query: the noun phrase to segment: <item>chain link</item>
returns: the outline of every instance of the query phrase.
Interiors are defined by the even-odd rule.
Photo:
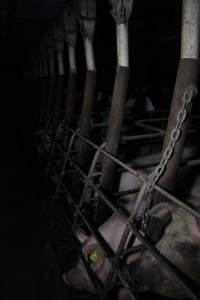
[[[183,95],[182,100],[182,105],[180,110],[177,116],[177,120],[176,125],[171,134],[170,140],[167,146],[161,159],[160,163],[155,170],[150,176],[149,181],[145,194],[145,201],[143,213],[142,224],[142,230],[147,231],[148,228],[149,218],[148,212],[151,207],[152,204],[155,191],[155,186],[158,182],[165,171],[168,163],[169,161],[173,156],[175,149],[176,144],[180,137],[182,133],[182,127],[188,115],[188,113],[190,109],[190,104],[193,98],[197,94],[198,90],[194,84],[190,84],[186,89]]]

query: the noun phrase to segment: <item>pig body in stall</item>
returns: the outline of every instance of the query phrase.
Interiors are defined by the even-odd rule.
[[[160,252],[185,273],[198,285],[200,270],[200,225],[196,219],[182,209],[173,205],[172,203],[159,203],[150,210],[150,216],[158,220],[170,214],[162,235],[155,245]],[[127,259],[129,273],[136,285],[139,293],[149,291],[165,296],[182,297],[185,293],[184,289],[172,279],[168,273],[156,260],[148,251],[144,250],[139,257],[131,254]],[[88,236],[78,233],[79,240],[82,242],[82,251],[86,259],[90,264],[93,270],[102,282],[105,283],[111,268],[111,264],[104,254],[101,248],[93,236]],[[125,223],[114,213],[106,222],[99,227],[99,231],[110,246],[116,253],[125,228]],[[83,290],[88,292],[95,293],[95,290],[80,259],[75,267],[62,276],[65,282],[74,289]],[[119,187],[119,191],[121,191],[140,188],[142,184],[141,180],[128,172],[124,172],[121,176]],[[188,204],[198,209],[200,208],[197,199],[191,196],[198,193],[200,182],[197,178],[194,185],[191,189],[192,193],[188,195]],[[126,203],[125,208],[129,214],[133,210],[137,194],[122,196]],[[125,295],[129,300],[128,291],[121,289],[118,295],[118,299],[124,299]],[[141,171],[146,175],[153,170],[149,168]],[[140,244],[136,238],[134,246]],[[140,160],[145,161],[142,158]]]

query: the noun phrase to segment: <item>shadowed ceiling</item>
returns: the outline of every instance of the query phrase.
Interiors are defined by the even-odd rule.
[[[134,0],[133,12],[130,21],[130,48],[132,68],[137,68],[145,75],[145,68],[152,68],[148,64],[152,62],[154,57],[162,58],[172,56],[172,52],[179,56],[178,49],[180,42],[181,6],[183,0],[175,0],[171,1],[165,0],[156,0],[152,1],[140,0]],[[0,37],[1,41],[0,56],[0,65],[10,65],[14,64],[19,66],[37,45],[42,33],[51,21],[60,15],[63,7],[67,0],[0,0]],[[110,8],[107,0],[97,0],[97,27],[95,40],[97,55],[97,63],[101,69],[104,65],[101,60],[101,53],[107,52],[107,64],[112,63],[115,56],[113,52],[115,40],[115,26],[110,13]],[[140,67],[137,67],[138,62],[144,62]],[[137,54],[138,59],[134,60]]]

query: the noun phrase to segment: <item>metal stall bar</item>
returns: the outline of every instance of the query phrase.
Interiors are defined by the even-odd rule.
[[[108,157],[124,169],[139,178],[140,178],[141,182],[148,183],[148,178],[144,177],[144,175],[137,171],[136,171],[132,168],[121,161],[109,153],[100,146],[100,147],[95,144],[86,138],[76,131],[66,126],[72,133],[80,138],[90,145],[103,154]],[[189,213],[195,217],[199,219],[200,219],[200,213],[171,194],[161,187],[157,185],[155,185],[155,189],[165,196],[170,200]],[[58,142],[56,142],[57,146],[59,149],[63,154],[63,155],[67,155],[69,160],[71,161],[70,157],[70,153],[66,152],[65,151],[65,150],[61,148]]]
[[[49,164],[54,154],[54,149],[55,141],[60,131],[60,123],[55,119],[57,118],[60,119],[64,103],[65,83],[64,59],[64,30],[62,20],[59,22],[55,22],[52,27],[53,38],[55,42],[56,50],[56,59],[57,67],[55,87],[55,101],[52,106],[53,109],[52,114],[52,120],[53,120],[51,128],[51,138],[49,150],[49,155],[48,159],[45,173],[48,174],[48,172]],[[46,133],[49,135],[49,132]],[[54,98],[54,94],[53,92],[53,96]],[[55,115],[56,118],[54,118]]]
[[[102,148],[98,146],[94,143],[85,137],[83,136],[78,132],[67,126],[66,126],[70,131],[100,152],[112,160],[117,164],[123,168],[125,170],[129,172],[140,179],[143,183],[148,183],[148,178],[147,178],[142,174],[138,171],[135,170],[131,167],[124,163],[108,152]],[[163,188],[161,186],[155,185],[155,187],[160,193],[169,198],[169,200],[173,201],[175,203],[180,207],[186,211],[199,219],[200,217],[200,213],[182,201],[175,197],[169,192],[168,192]],[[58,142],[57,145],[59,146]]]
[[[63,54],[64,48],[64,32],[63,27],[61,22],[55,22],[53,26],[53,30],[54,38],[56,42],[56,46],[57,66],[57,73],[56,92],[55,103],[54,112],[57,117],[60,117],[60,114],[62,110],[62,106],[64,102],[64,74],[65,76],[64,67],[64,58]]]
[[[163,122],[167,122],[168,119],[164,118],[155,118],[151,119],[145,119],[139,120],[134,122],[134,125],[147,129],[158,132],[159,133],[163,134],[167,131],[165,130],[164,130],[157,126],[153,126],[152,127],[152,123]],[[191,116],[190,119],[193,120],[200,119],[200,117],[198,116]],[[195,132],[194,130],[190,129],[188,132],[188,133]],[[151,125],[149,124],[148,124],[150,120],[151,124]]]
[[[76,21],[77,17],[74,2],[70,2],[64,9],[63,17],[64,23],[65,33],[65,37],[68,47],[68,54],[69,68],[68,79],[67,92],[65,108],[64,116],[64,120],[70,127],[71,125],[74,109],[76,98],[76,88],[77,76],[76,57],[75,46],[76,48],[77,30],[77,25]],[[68,146],[69,138],[70,138],[69,131],[66,132],[65,141],[65,145]]]
[[[162,129],[151,125],[149,124],[144,124],[140,121],[136,121],[133,123],[137,126],[147,129],[154,131],[158,133],[163,134],[165,133],[165,130]]]
[[[49,73],[50,74],[48,90],[48,95],[47,114],[47,122],[50,119],[51,115],[53,112],[53,108],[55,93],[55,88],[56,78],[54,60],[54,55],[56,50],[55,43],[52,30],[50,30],[46,37],[46,42],[48,54]],[[47,125],[48,127],[48,124]]]
[[[93,44],[93,37],[95,29],[96,9],[96,0],[79,0],[80,18],[80,24],[83,37],[85,56],[87,72],[86,70],[86,76],[84,90],[84,94],[81,114],[80,121],[80,133],[85,136],[89,138],[91,120],[92,110],[95,92],[96,80],[96,70],[94,53]],[[87,166],[88,156],[88,152],[87,145],[80,139],[77,148],[77,160],[79,164],[83,167]],[[75,189],[79,192],[80,186],[79,178],[76,176],[74,181],[74,185]]]
[[[95,149],[100,151],[101,153],[105,155],[109,158],[111,159],[120,166],[124,168],[124,169],[128,171],[132,174],[141,179],[141,181],[145,181],[146,179],[143,174],[142,174],[139,172],[134,170],[130,167],[124,163],[108,152],[99,146],[97,145],[87,138],[79,133],[79,132],[71,128],[65,124],[63,122],[63,126],[64,126],[75,135],[79,137],[81,139],[87,143]]]
[[[102,190],[95,185],[91,179],[89,179],[87,175],[81,169],[73,159],[69,157],[70,162],[74,167],[102,199],[112,210],[115,213],[122,219],[125,224],[129,226],[130,229],[133,233],[142,243],[147,249],[165,268],[173,278],[179,282],[185,289],[192,299],[199,299],[199,293],[190,281],[185,274],[184,274],[159,252],[136,228],[132,221],[132,213],[130,218],[128,217],[121,212],[108,198]],[[126,283],[126,280],[121,280],[124,276],[118,268],[116,262],[114,256],[113,258],[113,253],[110,252],[109,247],[105,242],[99,233],[90,223],[84,216],[76,202],[72,200],[73,205],[85,224],[98,242],[102,248],[105,254],[110,260],[116,272],[117,268],[117,274],[122,283],[126,288],[130,288],[129,284]],[[70,192],[70,196],[72,195]]]
[[[125,103],[127,93],[129,76],[129,57],[128,24],[129,19],[132,9],[133,1],[129,0],[129,1],[120,0],[112,3],[113,7],[111,12],[116,24],[117,48],[117,58],[118,56],[117,68],[112,101],[107,132],[106,139],[106,151],[117,156],[120,139],[124,113]],[[114,166],[113,161],[107,158],[108,157],[103,157],[102,174],[100,178],[100,184],[101,188],[109,193],[112,189],[112,184],[114,176]],[[104,209],[105,207],[103,202],[99,199],[96,212],[96,220],[99,225],[106,216]]]
[[[132,290],[129,283],[125,280],[123,272],[120,266],[116,260],[113,251],[98,231],[92,224],[84,215],[80,209],[79,205],[77,204],[79,199],[75,200],[75,196],[74,196],[63,182],[62,181],[62,186],[64,187],[68,194],[76,211],[90,231],[94,236],[97,241],[100,245],[107,258],[108,258],[119,278],[124,287],[130,289],[128,290]],[[79,174],[88,182],[88,184],[92,186],[92,181],[88,179],[87,175],[81,169],[75,161],[70,157],[69,158],[69,159],[71,163]],[[134,299],[135,300],[135,298],[133,294],[131,294],[133,300]]]
[[[43,73],[43,77],[42,95],[42,111],[41,122],[45,124],[46,122],[46,112],[48,100],[48,86],[49,78],[48,61],[48,51],[46,43],[45,36],[43,36],[43,39],[40,45],[41,57],[42,61]],[[46,125],[41,125],[44,126]]]
[[[43,58],[41,54],[41,49],[39,49],[38,58],[38,65],[39,81],[38,88],[39,94],[39,98],[40,114],[40,118],[39,123],[41,127],[43,119],[44,105],[44,99],[45,91],[44,87],[45,77],[43,61]]]

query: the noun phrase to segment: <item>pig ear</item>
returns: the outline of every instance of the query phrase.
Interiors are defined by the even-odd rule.
[[[80,228],[76,230],[75,234],[77,238],[81,244],[84,244],[87,239],[89,238],[87,234],[82,230]]]
[[[160,202],[162,203],[157,204],[150,209],[148,213],[149,213],[149,216],[157,218],[161,218],[165,216],[168,213],[172,212],[173,208],[172,205],[169,204],[165,202]]]
[[[149,216],[151,217],[151,221],[148,228],[147,236],[155,243],[157,243],[162,237],[164,233],[166,226],[168,225],[172,218],[171,211],[172,213],[172,209],[171,205],[170,205],[165,202],[163,202],[156,205],[150,210],[149,211]]]
[[[65,274],[62,274],[62,279],[66,285],[70,286],[70,285],[67,278],[67,276],[68,278],[67,273],[63,273]]]

